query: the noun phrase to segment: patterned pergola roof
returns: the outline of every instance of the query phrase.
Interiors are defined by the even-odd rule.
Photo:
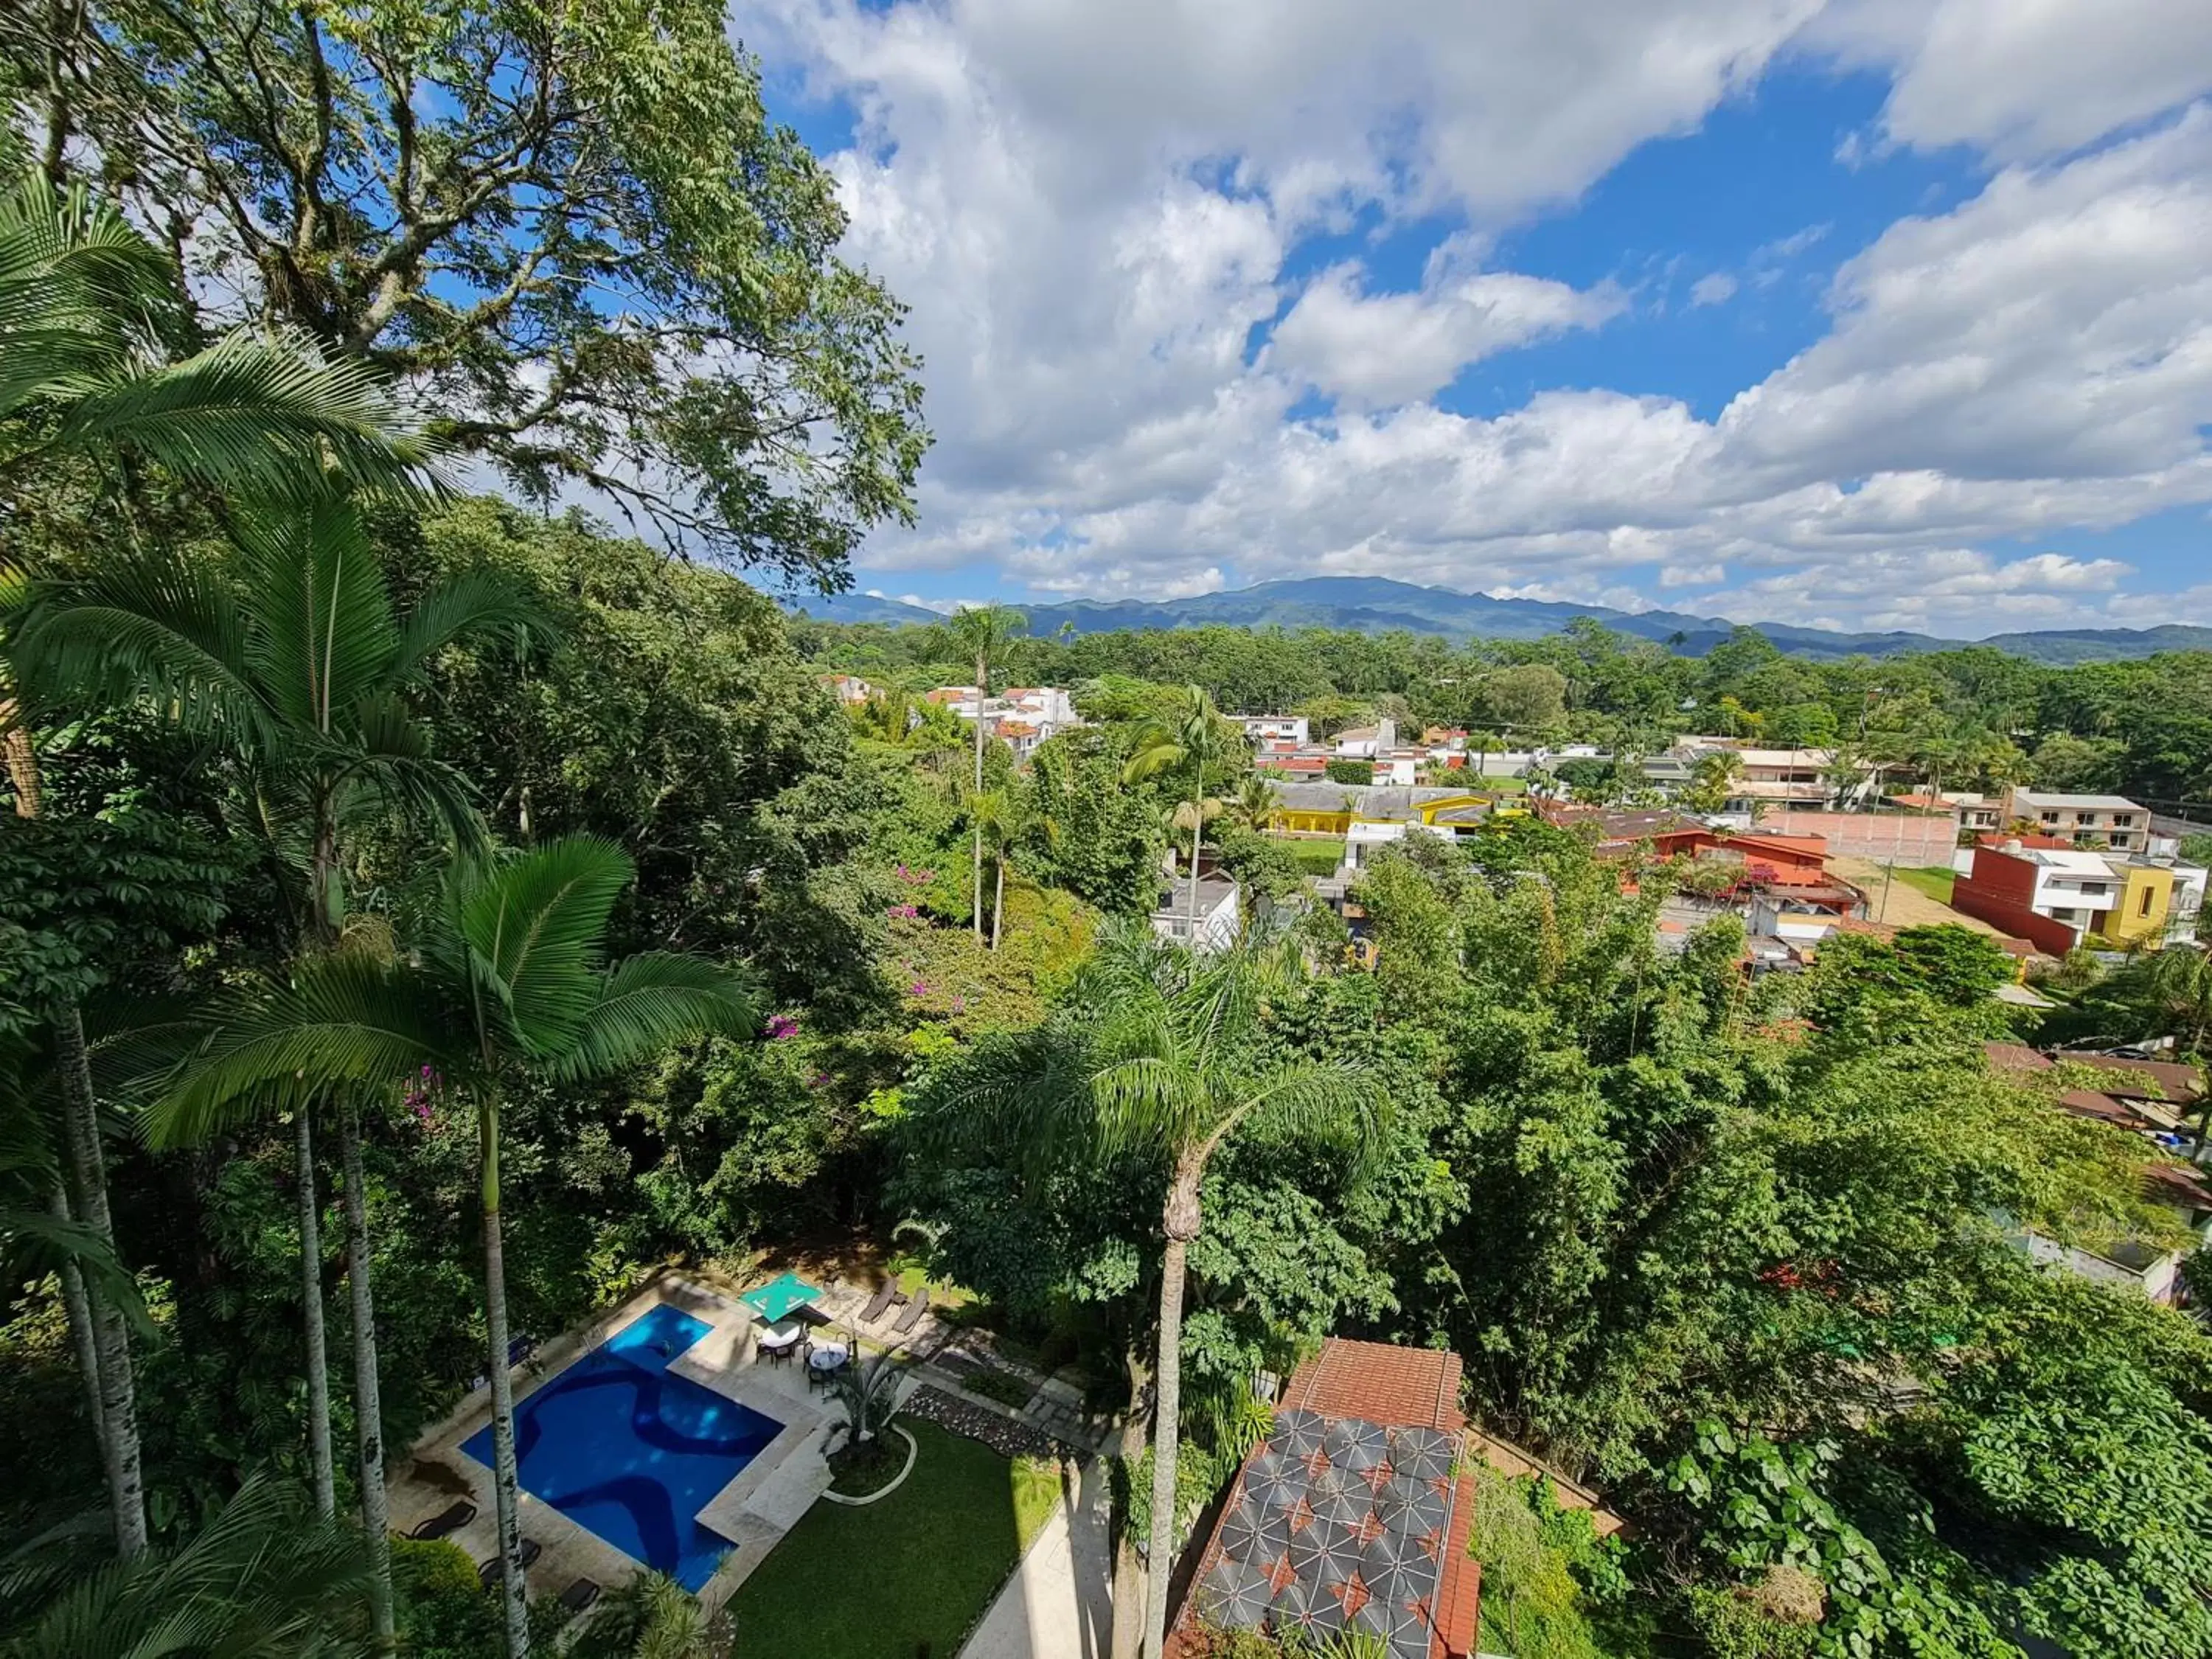
[[[1198,1616],[1215,1626],[1261,1629],[1274,1635],[1358,1630],[1384,1638],[1393,1659],[1431,1659],[1435,1652],[1464,1650],[1444,1638],[1437,1621],[1454,1552],[1464,1554],[1470,1516],[1454,1476],[1458,1421],[1447,1396],[1419,1423],[1393,1423],[1292,1405],[1279,1413],[1270,1438],[1249,1458],[1213,1539],[1191,1601]],[[1303,1398],[1321,1392],[1310,1383]]]

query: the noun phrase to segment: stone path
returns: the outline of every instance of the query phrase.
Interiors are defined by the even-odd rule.
[[[1106,1659],[1111,1650],[1111,1552],[1107,1523],[1108,1496],[1104,1460],[1094,1458],[1032,1545],[963,1649],[957,1659]]]

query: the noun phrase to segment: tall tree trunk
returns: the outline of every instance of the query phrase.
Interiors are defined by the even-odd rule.
[[[319,1204],[313,1156],[312,1106],[303,1105],[295,1115],[295,1174],[307,1394],[308,1433],[313,1492],[319,1513],[326,1518],[335,1514],[335,1489],[331,1431],[328,1361],[325,1330]]]
[[[378,1651],[390,1652],[395,1636],[389,1537],[389,1519],[381,1437],[380,1386],[372,1289],[372,1277],[358,1105],[348,1100],[341,1124],[344,1215],[352,1339],[362,1519],[374,1569],[370,1589],[373,1630]]]
[[[33,819],[41,814],[42,788],[35,750],[30,732],[15,722],[16,706],[12,699],[0,699],[0,725],[5,725],[5,756],[15,797],[15,811],[19,817]]]
[[[1203,820],[1203,771],[1201,767],[1199,783],[1194,790],[1192,804],[1194,819],[1188,877],[1188,928],[1190,945],[1194,953],[1200,949],[1198,933],[1199,902],[1198,885]]]
[[[105,1453],[105,1421],[92,1310],[82,1273],[73,1258],[64,1256],[58,1273],[75,1358],[87,1393],[88,1418],[96,1443]],[[66,1180],[57,1176],[50,1198],[50,1212],[58,1222],[70,1223],[76,1219],[69,1195]]]
[[[975,663],[976,696],[974,742],[974,795],[979,804],[983,792],[985,738],[984,728],[984,708],[988,695],[987,687],[988,658],[979,652]],[[973,890],[972,922],[974,937],[979,945],[983,942],[982,908],[982,823],[979,813],[975,821],[973,841]]]
[[[1124,1515],[1116,1543],[1111,1600],[1113,1615],[1111,1659],[1140,1659],[1146,1606],[1146,1581],[1144,1560]],[[1147,1441],[1143,1396],[1149,1382],[1142,1356],[1133,1343],[1123,1358],[1130,1385],[1129,1415],[1121,1437],[1119,1454],[1126,1467],[1133,1468],[1142,1461]]]
[[[495,1470],[495,1497],[498,1547],[504,1566],[499,1589],[505,1609],[509,1659],[527,1659],[529,1632],[519,1521],[519,1481],[514,1441],[512,1389],[508,1366],[509,1340],[501,1230],[496,1096],[487,1096],[478,1110],[485,1258],[485,1301],[489,1352]]]
[[[126,1325],[111,1295],[90,1297],[103,1423],[102,1451],[118,1550],[126,1559],[144,1552],[148,1540],[132,1364]],[[105,1185],[104,1165],[85,1039],[79,1012],[72,1004],[57,1012],[53,1019],[56,1068],[62,1085],[66,1138],[76,1189],[83,1205],[82,1220],[112,1254],[115,1239]]]
[[[1180,1370],[1179,1344],[1188,1242],[1198,1234],[1200,1220],[1199,1184],[1202,1167],[1188,1153],[1180,1157],[1163,1216],[1166,1238],[1159,1305],[1158,1364],[1152,1440],[1154,1458],[1143,1659],[1161,1659],[1174,1562],[1176,1476],[1179,1437]]]
[[[994,953],[999,950],[1002,932],[1006,865],[1002,852],[996,861],[995,889],[990,940],[990,948]]]

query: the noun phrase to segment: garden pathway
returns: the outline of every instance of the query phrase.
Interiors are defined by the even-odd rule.
[[[1085,1468],[1076,1488],[1047,1523],[962,1650],[958,1659],[1106,1659],[1111,1650],[1111,1601],[1112,1557],[1107,1522],[1108,1498],[1105,1459],[1094,1457]]]

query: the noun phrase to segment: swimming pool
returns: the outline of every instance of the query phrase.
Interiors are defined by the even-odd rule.
[[[617,1548],[697,1590],[708,1580],[732,1545],[694,1520],[696,1513],[754,1460],[785,1425],[667,1370],[668,1363],[710,1332],[708,1324],[665,1304],[642,1315],[535,1391],[516,1410],[516,1447],[521,1486]],[[461,1448],[489,1468],[493,1462],[489,1425]]]

